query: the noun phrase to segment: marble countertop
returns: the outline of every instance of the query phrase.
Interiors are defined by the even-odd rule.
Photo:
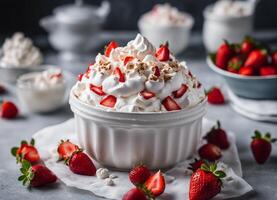
[[[23,199],[50,200],[54,199],[61,200],[68,200],[72,199],[85,200],[89,199],[96,200],[101,199],[88,192],[68,187],[59,182],[52,186],[39,189],[26,190],[17,180],[19,173],[18,167],[15,163],[15,159],[10,155],[10,148],[19,144],[22,139],[30,139],[35,132],[47,126],[56,124],[65,121],[73,116],[68,106],[65,107],[53,113],[41,115],[35,114],[29,114],[23,111],[23,116],[17,119],[9,121],[0,119],[0,199],[11,200]],[[277,124],[266,123],[253,121],[237,114],[228,103],[221,106],[216,106],[208,105],[208,110],[207,117],[214,120],[221,119],[222,126],[226,129],[231,130],[236,134],[239,153],[241,159],[244,179],[253,187],[255,191],[243,197],[236,199],[263,200],[261,199],[272,200],[277,199],[277,178],[276,174],[277,158],[277,147],[273,147],[272,156],[265,165],[259,166],[254,161],[249,147],[253,130],[258,129],[263,132],[271,132],[272,136],[277,138]],[[207,89],[214,85],[223,85],[222,80],[214,73],[209,69],[205,61],[205,52],[201,42],[201,36],[193,33],[189,49],[179,55],[179,59],[184,59],[192,71]],[[95,57],[97,51],[79,61],[61,61],[56,53],[50,50],[45,52],[45,63],[56,64],[76,74],[84,70],[89,62]],[[122,32],[112,33],[106,32],[101,35],[101,47],[108,39],[114,39],[124,43],[136,35],[134,32]],[[268,31],[266,32],[259,32],[255,35],[262,40],[274,42],[275,47],[277,43],[276,39],[277,31]],[[16,103],[18,101],[14,92],[9,93],[2,98],[13,99]]]

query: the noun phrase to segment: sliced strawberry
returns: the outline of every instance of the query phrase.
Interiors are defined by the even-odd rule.
[[[90,90],[97,94],[97,95],[102,96],[106,95],[104,91],[103,93],[102,86],[96,86],[92,84],[90,84]]]
[[[221,155],[221,151],[219,147],[213,144],[208,143],[200,147],[198,151],[199,155],[202,159],[205,159],[209,161],[213,161],[212,162],[217,160],[221,158],[222,154]]]
[[[164,44],[166,45],[161,45],[159,49],[157,51],[155,56],[157,57],[159,61],[168,61],[170,57],[170,52],[168,46],[168,44]]]
[[[139,93],[146,99],[149,99],[155,96],[155,93],[148,91],[145,90]]]
[[[59,155],[60,160],[66,160],[70,157],[71,157],[73,153],[79,149],[80,148],[76,145],[72,143],[68,140],[64,141],[65,140],[61,140],[61,142],[58,147],[57,150],[57,151]]]
[[[113,49],[117,48],[118,46],[118,45],[115,41],[111,41],[105,49],[105,56],[109,57],[112,50]]]
[[[188,88],[189,87],[185,84],[182,84],[180,88],[176,91],[173,92],[173,94],[175,98],[179,98],[183,96],[186,92]]]
[[[167,111],[180,110],[181,110],[181,107],[173,100],[175,99],[171,99],[173,98],[169,96],[165,98],[162,102],[162,103]]]
[[[154,69],[154,75],[158,77],[160,77],[160,70],[158,66],[155,66]]]
[[[119,78],[119,82],[125,82],[125,74],[121,72],[120,68],[118,67],[116,67],[114,71],[114,74]]]
[[[262,66],[261,68],[260,66],[259,72],[261,76],[276,75],[277,73],[277,68],[274,66]]]
[[[207,94],[208,100],[209,103],[212,104],[224,104],[225,100],[223,95],[220,89],[216,87],[213,87],[213,88],[209,90]]]
[[[85,74],[79,74],[77,78],[78,81],[82,81],[83,75]]]
[[[145,183],[145,187],[150,191],[152,195],[156,197],[160,195],[164,192],[165,188],[165,180],[163,174],[162,175],[161,171],[159,171],[153,175],[149,177]]]
[[[251,76],[254,75],[254,71],[252,67],[242,67],[241,69],[240,67],[239,74],[247,76]]]
[[[109,95],[103,99],[100,103],[100,104],[104,106],[113,108],[116,103],[117,99],[116,97],[112,95]]]
[[[124,61],[124,65],[125,65],[134,59],[134,57],[132,56],[129,56],[125,57]]]

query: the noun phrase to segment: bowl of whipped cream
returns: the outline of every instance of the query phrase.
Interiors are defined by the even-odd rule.
[[[213,52],[217,50],[224,39],[232,43],[238,43],[243,40],[244,37],[251,34],[253,30],[253,19],[257,0],[249,0],[245,1],[237,0],[219,0],[214,4],[210,5],[206,7],[203,13],[204,17],[203,34],[203,41],[206,48],[208,52]]]
[[[151,43],[156,47],[158,47],[166,42],[170,43],[170,48],[173,53],[177,54],[181,52],[188,46],[191,29],[194,23],[193,17],[187,13],[180,11],[176,8],[171,6],[171,5],[167,3],[165,4],[158,4],[154,6],[152,10],[146,13],[141,16],[138,22],[138,26],[141,34],[148,38]]]
[[[52,66],[44,66],[44,70],[33,72],[27,73],[20,76],[17,81],[17,94],[19,99],[23,106],[28,112],[35,113],[45,113],[54,111],[61,107],[65,105],[68,95],[68,91],[70,86],[70,79],[72,79],[72,75],[69,72],[63,71],[60,68]]]
[[[35,46],[30,38],[25,37],[23,33],[17,32],[11,38],[7,38],[1,48],[0,53],[0,74],[1,80],[8,82],[14,83],[19,76],[25,73],[30,72],[35,70],[39,70],[41,64],[43,60],[43,57],[39,49]]]
[[[94,64],[90,65],[84,74],[80,74],[78,80],[71,91],[69,102],[74,115],[79,144],[98,162],[104,166],[123,170],[127,170],[140,163],[144,163],[151,168],[167,168],[187,159],[194,154],[201,136],[202,119],[206,111],[206,97],[203,86],[190,71],[185,62],[180,62],[175,58],[166,45],[156,49],[146,38],[139,34],[125,46],[119,47],[116,42],[111,42],[107,47],[104,54],[97,54]]]

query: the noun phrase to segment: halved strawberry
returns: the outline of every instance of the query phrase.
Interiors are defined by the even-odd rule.
[[[109,95],[103,99],[100,103],[100,104],[104,106],[113,108],[116,103],[117,99],[116,97],[112,95]]]
[[[105,56],[109,57],[112,50],[113,49],[117,48],[118,46],[118,45],[115,41],[111,41],[105,49]]]
[[[145,90],[141,91],[140,93],[145,99],[149,99],[155,96],[155,93]]]
[[[158,66],[155,66],[154,69],[154,75],[158,77],[160,77],[160,70]]]
[[[76,145],[72,143],[68,140],[64,141],[65,140],[61,140],[61,142],[58,147],[57,150],[57,151],[59,155],[59,159],[62,160],[66,160],[70,157],[71,157],[73,153],[79,149],[80,148]]]
[[[92,84],[90,84],[90,90],[94,92],[95,93],[100,96],[104,96],[105,94],[105,92],[103,92],[102,87],[103,86],[96,86]]]
[[[259,72],[261,76],[276,75],[277,73],[277,67],[273,66],[262,66],[261,68],[260,66]]]
[[[114,74],[119,78],[119,82],[125,82],[125,74],[121,72],[120,68],[118,67],[116,67],[114,71]]]
[[[251,76],[254,75],[254,71],[252,67],[247,67],[245,66],[241,68],[240,67],[239,74],[247,76]]]
[[[202,159],[205,159],[209,161],[215,161],[221,158],[222,154],[221,155],[221,151],[219,147],[213,144],[209,143],[206,144],[200,147],[198,151],[199,155]]]
[[[125,65],[129,62],[133,60],[135,58],[132,56],[128,56],[126,57],[125,57],[124,61],[124,65]]]
[[[163,175],[160,170],[158,172],[153,175],[152,175],[146,180],[145,184],[144,184],[147,189],[148,190],[149,190],[154,197],[156,197],[160,195],[164,192],[165,188],[165,180]]]
[[[185,84],[182,84],[180,88],[176,91],[173,92],[173,94],[175,98],[179,98],[183,96],[186,92],[188,88],[189,87]]]
[[[79,74],[77,78],[78,81],[82,81],[83,75],[85,74]]]
[[[165,98],[162,102],[162,103],[167,111],[180,110],[181,110],[181,107],[173,100],[175,99],[171,99],[173,98],[169,96]]]
[[[170,54],[169,47],[168,49],[168,45],[167,43],[165,44],[160,46],[160,47],[157,51],[155,55],[158,59],[160,61],[165,61],[169,60]]]

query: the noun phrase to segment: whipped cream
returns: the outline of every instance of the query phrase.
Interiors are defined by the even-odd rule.
[[[230,0],[220,0],[216,2],[213,7],[212,13],[219,16],[230,16],[234,17],[247,16],[253,14],[254,10],[254,6],[255,6],[253,1],[244,1],[236,0],[238,1]]]
[[[178,26],[186,24],[189,20],[187,14],[178,10],[177,8],[171,6],[171,5],[167,3],[165,4],[158,4],[154,6],[152,10],[142,15],[142,20],[150,24],[157,25],[174,26]]]
[[[142,35],[138,34],[135,39],[129,42],[126,46],[114,48],[108,57],[99,53],[96,57],[95,63],[89,66],[86,72],[81,77],[74,87],[73,92],[77,98],[82,101],[96,107],[106,110],[111,110],[123,112],[158,112],[176,110],[196,105],[205,98],[204,88],[201,85],[188,69],[185,62],[179,62],[171,53],[166,61],[160,61],[157,56],[157,51],[153,45]],[[184,88],[183,92],[176,94],[176,92]],[[122,78],[116,72],[119,69]],[[128,58],[132,58],[127,63]],[[172,106],[172,101],[174,102]]]
[[[42,55],[38,48],[34,46],[32,40],[24,36],[24,34],[19,32],[14,34],[11,38],[6,39],[2,47],[2,51],[3,57],[2,56],[1,61],[5,66],[10,67],[8,66],[15,67],[30,67],[34,66],[39,65],[42,63]]]

